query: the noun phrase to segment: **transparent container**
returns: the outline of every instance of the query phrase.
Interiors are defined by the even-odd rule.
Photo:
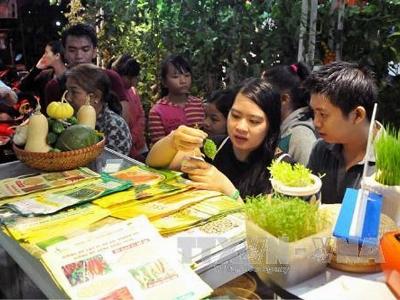
[[[282,287],[288,287],[311,278],[324,270],[328,262],[327,246],[331,233],[331,227],[329,226],[325,229],[315,234],[297,241],[289,242],[279,239],[261,228],[250,220],[246,219],[247,247],[247,251],[250,264],[254,267],[255,271],[262,281],[267,282],[271,280],[276,284]]]

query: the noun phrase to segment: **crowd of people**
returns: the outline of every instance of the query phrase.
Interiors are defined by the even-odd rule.
[[[66,90],[67,99],[76,110],[88,100],[95,109],[97,116],[96,128],[105,133],[107,147],[156,167],[177,169],[186,173],[196,187],[216,190],[239,200],[249,196],[271,192],[270,175],[267,168],[275,158],[281,158],[306,165],[317,175],[322,175],[322,201],[330,203],[341,202],[346,187],[359,187],[363,164],[366,159],[372,167],[368,170],[373,173],[374,157],[365,158],[369,124],[373,105],[377,100],[377,89],[373,74],[362,66],[347,62],[335,62],[312,71],[302,62],[271,67],[238,85],[215,91],[204,100],[195,95],[191,95],[192,69],[187,60],[179,55],[170,55],[164,59],[160,68],[160,98],[155,102],[146,117],[137,88],[140,65],[131,54],[124,54],[109,63],[106,69],[98,67],[93,63],[97,49],[96,31],[88,24],[77,24],[64,29],[60,41],[48,42],[42,57],[21,82],[19,89],[24,92],[31,92],[38,97],[43,113],[50,102],[59,101]],[[218,149],[214,159],[199,159],[201,149],[206,138],[213,140]],[[17,97],[7,87],[0,85],[1,105],[13,105]],[[383,129],[377,121],[375,132]]]

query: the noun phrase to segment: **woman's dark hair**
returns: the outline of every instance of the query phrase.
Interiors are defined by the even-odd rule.
[[[88,93],[95,93],[98,89],[102,94],[102,99],[103,103],[107,104],[109,108],[116,113],[120,115],[122,111],[122,107],[118,98],[111,90],[111,84],[109,79],[105,72],[100,68],[92,64],[83,63],[75,66],[73,68],[66,70],[66,79],[70,78],[74,80],[78,83],[80,87]]]
[[[353,63],[343,62],[334,62],[330,64],[322,66],[319,70],[313,72],[304,83],[305,87],[309,90],[311,94],[322,94],[326,96],[332,104],[338,107],[342,112],[344,116],[348,116],[349,113],[358,106],[363,106],[366,111],[368,120],[371,120],[374,103],[377,102],[378,91],[375,79],[374,73],[364,66]]]
[[[47,43],[47,46],[49,46],[54,54],[60,54],[61,61],[64,62],[64,48],[62,44],[59,40],[55,40]]]
[[[243,175],[238,188],[242,197],[246,197],[248,195],[257,195],[261,193],[265,193],[270,192],[271,186],[269,180],[270,175],[267,168],[272,162],[278,142],[280,133],[281,117],[281,104],[279,92],[274,91],[271,85],[262,79],[256,78],[250,78],[243,83],[239,91],[240,94],[250,99],[261,108],[266,115],[268,123],[268,131],[266,137],[259,147],[250,154],[248,160],[249,164],[250,164],[247,170]]]
[[[238,87],[232,87],[234,88],[230,88],[222,90],[218,90],[211,93],[211,94],[206,100],[207,103],[213,103],[219,111],[223,114],[226,119],[232,106],[234,100],[239,89]]]
[[[119,57],[112,63],[111,68],[121,75],[122,76],[132,77],[136,77],[139,75],[140,71],[140,65],[136,60],[135,58],[128,54],[124,54]]]
[[[281,95],[284,93],[288,93],[292,101],[293,111],[299,108],[308,106],[310,98],[309,92],[305,89],[302,84],[305,79],[310,75],[310,69],[305,63],[300,62],[295,64],[289,65],[278,65],[268,69],[264,71],[262,75],[263,79],[269,82]]]
[[[168,88],[165,87],[163,83],[166,79],[168,72],[169,66],[170,64],[174,66],[180,74],[187,73],[193,74],[191,68],[189,64],[182,56],[178,55],[170,55],[162,62],[161,67],[161,75],[160,73],[161,81],[161,97],[164,97],[168,95]]]

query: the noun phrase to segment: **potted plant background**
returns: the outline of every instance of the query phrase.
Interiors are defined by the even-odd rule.
[[[400,226],[400,132],[392,128],[388,127],[381,135],[377,137],[374,143],[374,147],[376,163],[376,172],[370,177],[365,178],[362,183],[362,187],[381,194],[383,195],[383,199],[382,212],[390,217]]]
[[[282,161],[273,161],[270,167],[268,167],[271,175],[271,183],[275,193],[277,193],[289,196],[296,196],[308,201],[313,202],[320,200],[320,191],[322,183],[319,177],[311,173],[311,171],[301,164],[296,164],[292,165],[289,163]]]
[[[261,195],[254,197],[247,197],[245,205],[247,242],[247,249],[249,261],[260,278],[266,282],[270,280],[283,287],[290,286],[314,276],[325,269],[328,259],[326,250],[327,240],[331,236],[332,222],[325,211],[320,209],[318,203],[307,202],[297,197],[278,195]]]

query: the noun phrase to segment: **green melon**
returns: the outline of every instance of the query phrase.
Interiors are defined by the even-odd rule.
[[[85,125],[72,125],[63,131],[57,140],[55,147],[63,151],[68,151],[82,148],[90,146],[97,143],[99,140],[98,136],[95,130]]]

